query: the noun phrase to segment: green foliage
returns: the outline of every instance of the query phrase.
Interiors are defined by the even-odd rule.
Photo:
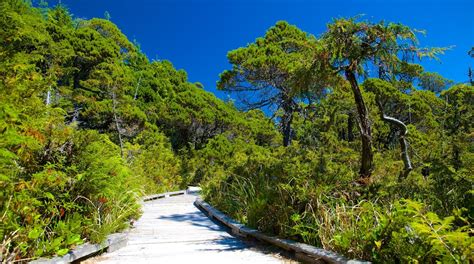
[[[84,241],[99,242],[107,235],[128,227],[130,219],[139,217],[140,211],[138,200],[143,193],[164,191],[177,188],[181,182],[179,160],[172,151],[166,137],[156,129],[144,128],[147,117],[139,102],[132,98],[135,78],[131,62],[139,60],[137,50],[111,22],[98,19],[75,21],[63,7],[40,9],[34,8],[24,1],[9,0],[0,2],[1,45],[0,50],[0,103],[0,229],[2,261],[8,262],[41,256],[62,255]],[[123,157],[124,144],[131,149],[128,157]],[[140,62],[146,67],[149,63],[145,60]]]
[[[336,67],[350,67],[352,71],[357,71],[359,75],[364,75],[363,63],[372,60],[380,60],[382,66],[390,70],[397,69],[400,61],[398,57],[398,52],[413,52],[417,50],[416,45],[417,40],[415,33],[408,27],[401,24],[389,23],[382,22],[378,23],[374,23],[367,21],[360,21],[356,18],[345,19],[344,17],[333,21],[333,23],[328,24],[328,29],[322,38],[330,55],[330,63]],[[400,43],[400,39],[408,40],[405,43]]]
[[[355,104],[350,84],[341,79],[326,80],[328,86],[323,97],[316,101],[301,102],[293,120],[294,142],[292,146],[284,148],[273,145],[261,147],[254,140],[228,135],[216,137],[195,155],[201,160],[193,160],[195,174],[201,181],[205,198],[212,204],[247,224],[269,233],[305,242],[344,254],[349,257],[369,260],[382,263],[472,263],[473,250],[472,229],[473,179],[472,116],[472,86],[456,85],[438,94],[436,89],[416,90],[413,83],[419,78],[426,78],[420,65],[403,62],[398,56],[404,52],[422,56],[434,56],[444,49],[427,50],[416,48],[415,32],[402,25],[340,19],[329,25],[322,40],[332,57],[325,58],[324,50],[315,53],[317,61],[312,65],[315,76],[295,75],[308,80],[326,72],[324,67],[356,67],[344,64],[353,60],[357,67],[349,69],[365,76],[364,62],[381,62],[385,73],[378,78],[367,78],[360,90],[371,124],[375,167],[370,178],[362,185],[353,183],[358,178],[359,154],[361,139],[357,137]],[[413,169],[405,179],[397,177],[404,169],[399,150],[398,131],[379,115],[382,110],[405,125],[408,132],[406,136],[407,150],[412,159]],[[230,55],[241,54],[244,50],[238,50]],[[352,39],[348,47],[344,39]],[[378,45],[380,38],[387,41]],[[373,39],[373,45],[364,46]],[[272,59],[264,56],[260,60]]]
[[[130,144],[126,147],[127,159],[130,167],[134,173],[135,177],[146,179],[146,182],[142,182],[144,191],[145,193],[150,194],[159,193],[174,189],[180,185],[182,180],[180,175],[181,171],[181,161],[174,154],[171,148],[168,138],[158,131],[150,129],[148,129],[139,134],[134,140],[134,144]]]
[[[274,125],[261,111],[239,112],[232,103],[225,103],[203,89],[202,85],[189,83],[184,70],[176,70],[169,61],[150,61],[120,31],[111,21],[101,19],[75,20],[62,5],[51,9],[45,7],[35,8],[20,0],[7,0],[0,3],[0,22],[1,28],[0,67],[0,175],[1,257],[7,261],[63,254],[85,241],[100,242],[106,235],[128,227],[130,220],[139,216],[139,200],[141,195],[169,191],[190,183],[199,183],[200,173],[193,170],[206,161],[195,156],[205,147],[208,141],[225,132],[230,138],[241,137],[252,140],[263,146],[272,146],[281,138]]]
[[[261,92],[256,106],[277,105],[277,124],[260,110],[238,111],[232,102],[224,102],[204,90],[202,84],[189,82],[185,71],[175,69],[169,61],[151,61],[108,19],[77,20],[64,7],[36,8],[21,0],[0,1],[0,255],[5,263],[43,256],[62,255],[85,241],[100,242],[108,234],[127,228],[130,221],[140,215],[139,200],[142,195],[176,189],[191,184],[201,184],[205,199],[244,223],[264,231],[339,252],[349,257],[387,263],[471,263],[473,257],[474,147],[474,89],[466,84],[452,85],[438,74],[424,73],[421,66],[403,61],[400,55],[435,56],[445,49],[418,49],[414,30],[399,24],[339,19],[328,25],[328,30],[318,39],[285,22],[279,22],[253,43],[228,53],[232,69],[222,73],[219,88],[230,91],[255,90]],[[360,106],[365,108],[374,166],[371,177],[359,183],[360,148],[364,146],[360,118],[355,110]],[[384,121],[381,111],[406,124],[407,151],[412,159],[413,169],[405,179],[397,177],[404,168],[400,156],[397,128]],[[367,62],[379,69],[379,78],[366,78],[359,90],[357,77],[368,77]],[[353,72],[352,84],[337,74],[341,70]],[[292,146],[281,147],[281,140],[294,139]],[[416,89],[414,84],[418,79],[423,90]]]
[[[310,63],[308,59],[312,57],[315,50],[318,46],[317,39],[284,21],[279,21],[265,33],[264,37],[258,38],[252,43],[246,46],[232,51],[227,54],[233,69],[222,72],[218,84],[218,88],[229,92],[239,92],[242,96],[240,101],[246,108],[251,109],[265,108],[270,109],[274,108],[283,112],[281,119],[281,129],[283,133],[283,145],[288,146],[291,141],[293,112],[297,111],[297,102],[305,97],[313,97],[322,92],[322,87],[318,86],[316,82],[305,82],[296,80]]]
[[[5,248],[3,253],[5,257],[22,256],[64,254],[72,247],[83,242],[83,238],[88,238],[92,241],[98,242],[108,234],[125,228],[127,219],[138,216],[139,209],[137,204],[139,183],[132,176],[129,169],[123,163],[120,157],[118,148],[105,136],[93,131],[75,131],[66,127],[54,132],[56,138],[51,138],[54,142],[50,141],[46,150],[54,154],[55,163],[38,164],[27,171],[18,170],[5,181],[2,181],[2,231],[1,235],[4,239]],[[37,153],[32,153],[41,159],[46,159]],[[65,147],[64,151],[55,149]],[[40,153],[46,149],[38,149]]]
[[[420,75],[419,79],[420,83],[419,84],[422,89],[428,90],[435,93],[438,93],[444,90],[454,82],[443,77],[437,73],[426,72]]]

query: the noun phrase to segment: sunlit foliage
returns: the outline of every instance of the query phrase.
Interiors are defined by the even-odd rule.
[[[455,85],[440,75],[426,72],[413,58],[439,55],[445,50],[418,48],[415,31],[401,24],[364,21],[354,18],[333,20],[319,39],[282,20],[248,46],[229,52],[232,68],[222,74],[218,85],[222,90],[256,92],[251,100],[258,109],[239,111],[232,101],[224,102],[205,90],[202,84],[189,82],[185,71],[175,69],[169,61],[151,61],[108,19],[75,20],[64,6],[36,8],[21,0],[0,1],[0,255],[2,262],[22,261],[43,256],[62,255],[85,241],[100,242],[108,234],[122,230],[140,215],[139,198],[145,194],[168,191],[194,184],[203,186],[203,195],[210,203],[246,224],[270,233],[336,251],[348,257],[387,263],[473,263],[474,161],[474,89],[471,83]]]

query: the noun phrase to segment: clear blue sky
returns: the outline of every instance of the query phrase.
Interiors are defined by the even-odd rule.
[[[229,67],[226,56],[227,52],[252,42],[277,21],[284,20],[296,25],[303,30],[317,36],[325,30],[326,24],[336,17],[347,17],[365,13],[365,18],[375,21],[383,20],[403,23],[413,28],[427,30],[427,36],[420,36],[421,46],[446,46],[455,45],[456,47],[441,57],[441,62],[427,61],[422,63],[428,71],[435,71],[456,82],[466,82],[468,66],[474,66],[474,59],[467,56],[467,52],[474,44],[474,0],[425,0],[417,1],[402,0],[398,1],[368,0],[325,1],[281,0],[158,0],[62,0],[74,16],[82,18],[104,17],[105,10],[109,12],[112,20],[131,40],[136,39],[150,59],[170,60],[176,68],[187,70],[190,81],[203,83],[206,89],[224,99],[227,95],[215,89],[218,74]],[[58,0],[49,0],[50,5],[56,4]]]

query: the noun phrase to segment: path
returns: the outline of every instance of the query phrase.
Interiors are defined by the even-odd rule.
[[[227,264],[234,263],[296,263],[284,258],[273,252],[265,252],[248,243],[231,236],[224,228],[214,223],[203,213],[193,205],[196,195],[181,195],[145,202],[143,206],[143,215],[134,225],[128,234],[129,238],[128,245],[114,252],[105,254],[88,260],[83,263],[130,263],[134,264],[143,263],[223,263]]]

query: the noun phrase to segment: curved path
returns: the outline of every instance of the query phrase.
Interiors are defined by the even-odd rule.
[[[130,263],[134,264],[143,263],[223,263],[227,264],[234,263],[297,263],[291,260],[286,259],[274,252],[269,252],[256,247],[231,235],[222,227],[214,223],[203,213],[192,204],[197,196],[185,194],[177,196],[149,201],[143,203],[143,215],[128,232],[128,245],[118,250],[85,261],[82,263]]]

